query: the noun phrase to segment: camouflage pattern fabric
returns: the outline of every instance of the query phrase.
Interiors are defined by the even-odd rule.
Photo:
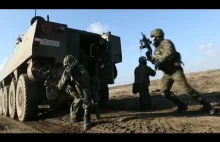
[[[154,63],[159,65],[159,67],[158,68],[164,72],[164,74],[161,80],[161,92],[163,96],[178,105],[178,107],[184,109],[186,108],[185,104],[178,99],[173,92],[170,91],[171,88],[174,82],[175,83],[179,86],[182,91],[191,96],[198,101],[206,108],[211,111],[209,112],[214,114],[214,110],[210,103],[209,103],[203,99],[200,95],[201,94],[189,85],[186,78],[184,74],[183,68],[181,66],[181,56],[176,50],[174,45],[171,40],[170,40],[165,39],[160,42],[159,46],[157,46],[155,50],[153,59]]]
[[[74,100],[71,105],[70,108],[70,117],[73,122],[76,122],[82,120],[83,118],[84,111],[83,106],[83,99],[81,95],[77,92],[76,88],[69,85],[68,85],[66,90],[67,94],[69,94],[72,98],[73,96]]]
[[[162,40],[158,47],[157,46],[154,52],[154,57],[153,57],[155,61],[161,63],[165,63],[171,59],[171,57],[172,57],[176,54],[176,50],[174,44],[173,45],[172,41],[166,39]],[[170,65],[169,66],[173,66],[173,65],[170,61]],[[168,68],[170,67],[166,67]]]
[[[154,29],[150,34],[151,37],[156,36],[160,37],[164,37],[164,33],[163,30],[158,28],[159,29]]]
[[[64,59],[63,61],[63,65],[64,67],[68,66],[72,63],[76,63],[77,61],[75,57],[71,55],[67,55]]]
[[[75,87],[74,88],[71,82],[71,80],[69,76],[67,76],[67,73],[65,69],[60,80],[57,86],[59,90],[65,91],[64,90],[68,93],[68,94],[74,98],[74,100],[72,104],[71,103],[70,112],[70,117],[72,121],[76,122],[83,118],[83,106],[82,108],[83,104],[83,100],[82,96],[79,95]]]
[[[65,69],[71,66],[69,65],[72,64],[68,61],[66,61],[68,64],[63,72],[62,76],[57,86],[59,90],[66,91],[72,96],[74,97],[74,101],[71,106],[70,111],[70,116],[73,122],[74,121],[75,122],[82,118],[82,109],[84,109],[84,120],[85,122],[84,127],[87,128],[90,123],[90,111],[91,99],[92,99],[91,95],[90,84],[89,79],[90,81],[89,75],[87,71],[84,67],[83,65],[77,64],[77,66],[73,68],[69,74],[68,71],[70,71]]]
[[[181,90],[187,93],[191,91],[192,89],[192,88],[188,83],[184,74],[183,69],[180,65],[180,59],[171,58],[176,56],[176,50],[174,44],[169,40],[165,39],[163,40],[162,40],[158,47],[156,47],[154,54],[154,59],[155,61],[160,63],[162,67],[160,67],[164,74],[161,80],[161,92],[170,91],[171,88],[174,82],[179,86]],[[194,98],[198,98],[199,94],[195,93],[193,93]]]
[[[177,86],[181,87],[180,89],[185,92],[189,92],[192,88],[191,87],[188,83],[182,69],[180,67],[179,69],[177,68],[175,72],[171,74],[165,73],[164,73],[162,78],[161,81],[161,91],[170,90],[174,82],[178,85]]]
[[[74,98],[74,100],[71,105],[70,110],[70,117],[73,122],[81,121],[83,119],[84,111],[83,106],[82,108],[83,104],[83,100],[80,98]]]

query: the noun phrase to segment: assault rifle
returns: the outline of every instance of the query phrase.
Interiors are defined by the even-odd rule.
[[[152,51],[153,53],[151,46],[149,45],[153,42],[151,41],[147,38],[146,37],[141,31],[142,37],[142,39],[140,41],[141,46],[140,44],[140,50],[145,49],[143,48],[147,48],[148,51],[146,53],[147,59],[150,61],[152,61],[151,56],[152,58]]]
[[[73,81],[75,85],[75,88],[77,92],[80,96],[82,99],[83,97],[83,95],[80,89],[79,84],[74,78],[72,75],[71,70],[72,72],[72,68],[73,69],[77,66],[78,62],[77,61],[71,64],[66,68],[66,73],[67,71],[68,76],[70,76],[72,82]],[[67,86],[67,90],[70,91],[68,87]]]

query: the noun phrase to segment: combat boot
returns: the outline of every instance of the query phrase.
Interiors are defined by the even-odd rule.
[[[187,110],[189,108],[181,101],[180,100],[174,93],[170,91],[169,93],[171,94],[169,98],[167,95],[167,99],[171,100],[171,101],[177,105],[177,107],[175,111],[175,112],[180,113],[181,113]]]
[[[203,99],[200,98],[199,101],[203,106],[206,110],[208,110],[211,115],[215,114],[216,112],[215,108],[209,103]]]
[[[200,94],[195,90],[191,90],[188,94],[192,96],[193,96],[194,99],[198,101],[199,101],[199,103],[203,105],[204,109],[208,110],[211,115],[215,114],[216,112],[215,108],[208,102],[200,96]]]
[[[91,128],[91,115],[89,111],[87,110],[89,109],[85,109],[84,118],[84,130],[87,130]]]
[[[180,113],[181,113],[187,110],[188,108],[185,104],[181,103],[183,104],[179,104],[176,109],[175,112]]]

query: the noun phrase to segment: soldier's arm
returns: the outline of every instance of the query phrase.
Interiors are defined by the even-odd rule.
[[[170,58],[173,54],[174,52],[175,54],[175,48],[171,42],[167,40],[163,40],[165,41],[162,41],[161,46],[163,51],[162,51],[160,55],[157,55],[157,61],[161,63],[165,61],[166,59]]]
[[[150,67],[148,67],[149,75],[151,76],[155,76],[156,75],[156,71],[154,70]]]
[[[69,81],[69,77],[65,69],[60,80],[58,83],[57,87],[59,88],[57,89],[64,91],[65,90],[67,86]]]
[[[137,66],[134,71],[134,84],[135,82],[137,71]]]
[[[134,71],[134,76],[136,76],[137,72],[137,66]]]

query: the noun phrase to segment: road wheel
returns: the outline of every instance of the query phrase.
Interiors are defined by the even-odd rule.
[[[35,117],[36,117],[38,110],[38,96],[37,92],[38,92],[35,84],[31,82],[26,74],[21,74],[17,83],[16,94],[16,109],[19,122],[20,121],[26,121],[31,119]]]
[[[8,106],[8,98],[9,86],[5,86],[3,89],[3,93],[2,97],[3,105],[2,103],[3,108],[3,110],[2,108],[3,114],[4,116],[8,116],[9,112],[8,109],[9,111]]]
[[[9,106],[9,115],[11,118],[15,118],[16,114],[16,88],[17,84],[15,80],[13,78],[9,88],[9,104],[8,102]]]

